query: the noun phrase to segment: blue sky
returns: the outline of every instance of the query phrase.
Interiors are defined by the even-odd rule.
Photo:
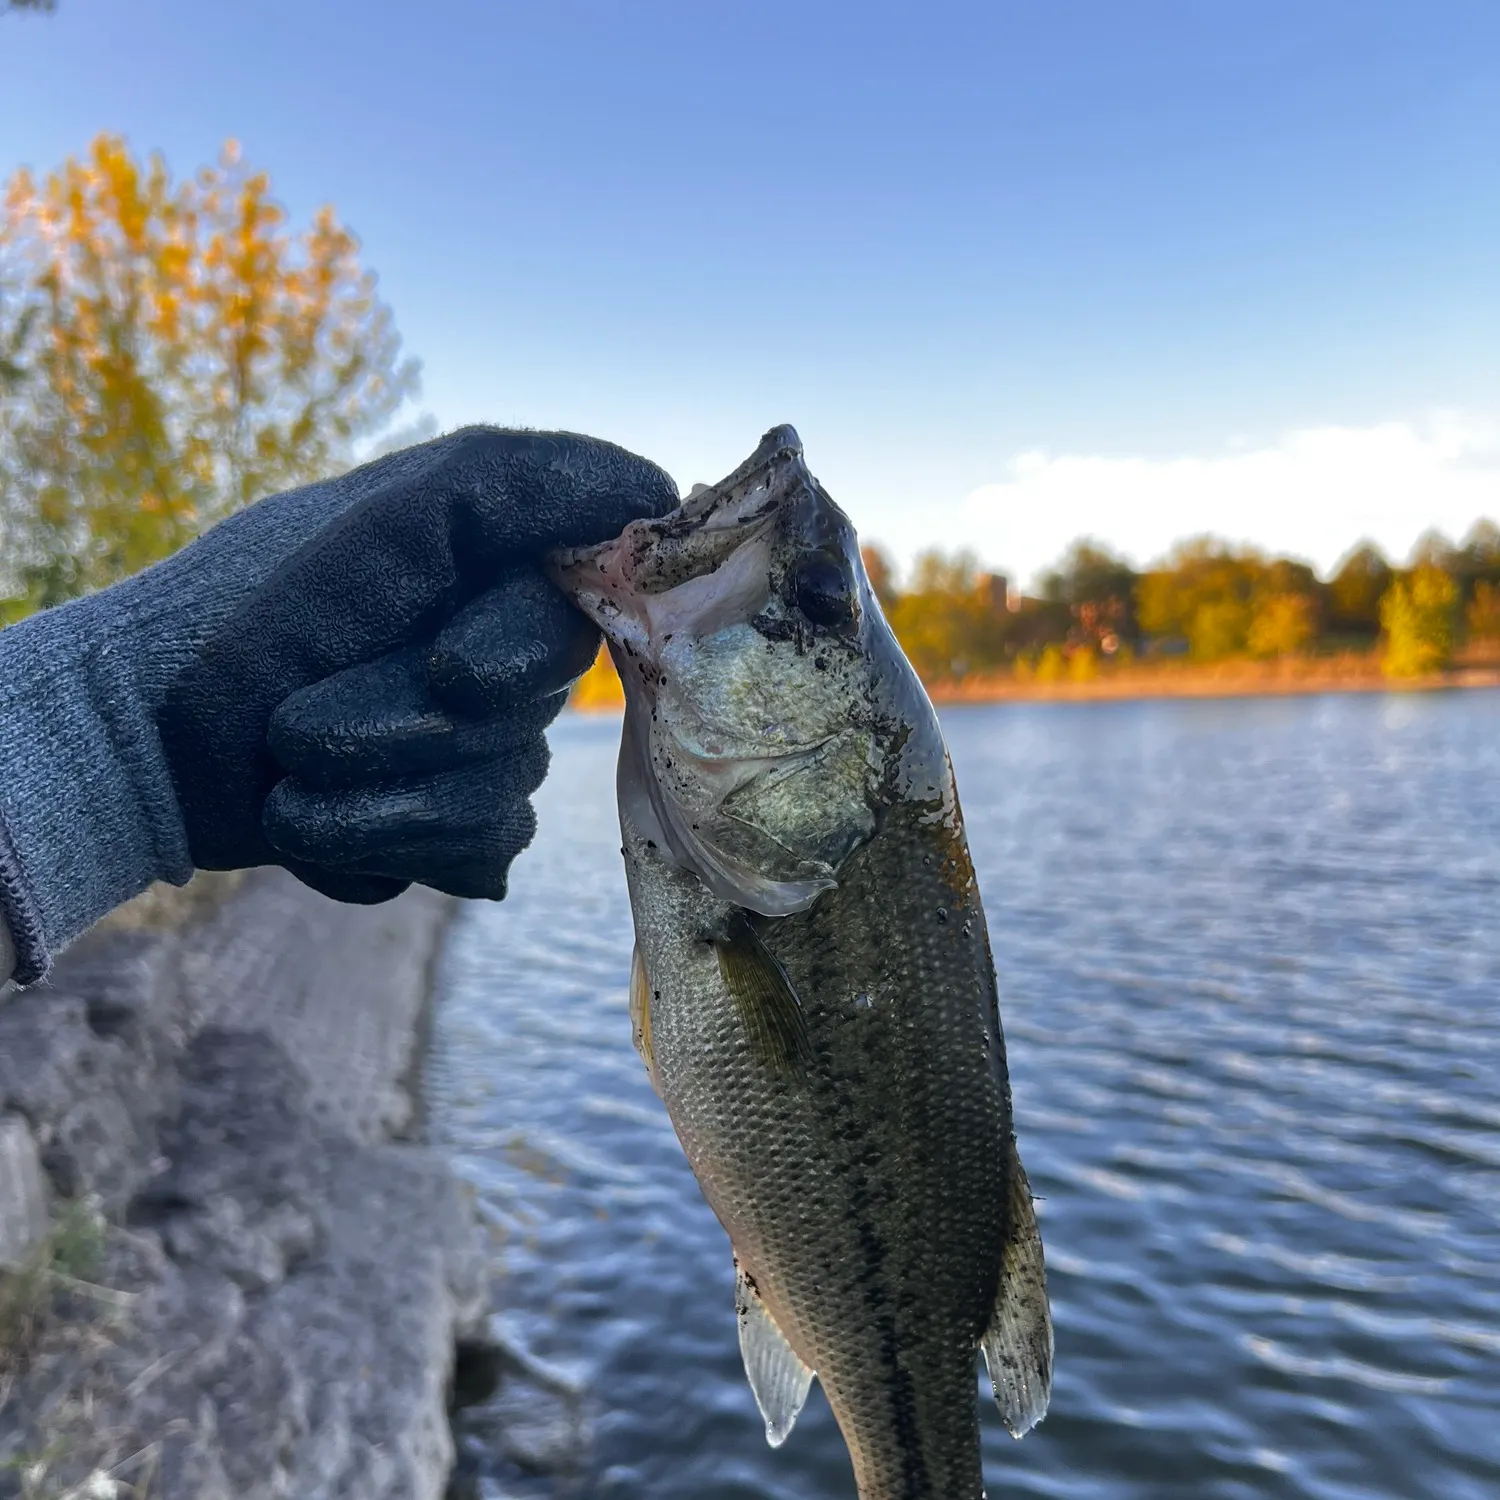
[[[359,234],[425,379],[420,407],[445,425],[474,420],[569,426],[617,439],[662,461],[684,486],[725,473],[775,421],[799,426],[814,468],[864,531],[906,556],[922,545],[975,545],[988,562],[1026,576],[1087,530],[1144,560],[1185,530],[1210,530],[1300,552],[1325,566],[1361,532],[1401,552],[1428,523],[1456,529],[1500,506],[1500,11],[1494,0],[1044,0],[979,4],[664,3],[282,0],[235,8],[176,0],[61,0],[53,17],[0,17],[0,168],[48,167],[107,127],[187,171],[233,134],[299,218],[329,199]]]

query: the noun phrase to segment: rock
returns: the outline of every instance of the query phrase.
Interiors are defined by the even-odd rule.
[[[469,1198],[439,1155],[395,1139],[413,1132],[429,965],[452,903],[419,890],[376,910],[336,906],[278,871],[259,871],[211,902],[179,901],[91,935],[58,962],[51,983],[0,1005],[0,1150],[0,1234],[33,1219],[47,1189],[98,1192],[126,1221],[111,1231],[98,1281],[121,1292],[54,1332],[17,1380],[0,1389],[0,1500],[19,1494],[19,1457],[45,1454],[44,1492],[70,1493],[122,1461],[136,1466],[122,1476],[163,1500],[441,1500],[454,1457],[447,1411],[457,1341],[480,1339],[486,1304],[483,1260]]]
[[[309,1432],[310,1393],[306,1377],[291,1351],[259,1338],[252,1327],[243,1329],[232,1348],[222,1376],[207,1389],[217,1415],[218,1453],[236,1495],[269,1497],[303,1493],[294,1482],[297,1454]]]
[[[414,1147],[389,1146],[344,1151],[334,1168],[327,1241],[319,1257],[262,1302],[251,1329],[262,1347],[282,1351],[301,1371],[314,1397],[307,1435],[292,1465],[294,1493],[310,1500],[384,1500],[388,1497],[441,1496],[454,1453],[445,1409],[457,1329],[471,1321],[482,1296],[468,1207],[441,1158]],[[367,1315],[372,1306],[383,1309],[379,1320]]]
[[[24,1115],[32,1127],[44,1164],[58,1191],[66,1197],[96,1194],[107,1209],[121,1208],[145,1179],[157,1150],[156,1128],[161,1117],[172,1108],[175,1079],[173,1060],[181,1045],[180,992],[159,941],[151,952],[147,934],[106,932],[89,936],[58,965],[50,982],[9,999],[0,1009],[0,1102]]]
[[[507,1381],[489,1407],[487,1416],[497,1429],[500,1449],[509,1460],[527,1471],[541,1473],[566,1473],[575,1463],[587,1444],[580,1401],[523,1379]]]
[[[181,1104],[177,1117],[163,1133],[162,1148],[169,1164],[134,1201],[132,1222],[156,1228],[178,1261],[219,1268],[247,1289],[265,1289],[282,1281],[289,1265],[312,1254],[322,1234],[329,1150],[308,1106],[309,1085],[279,1044],[264,1034],[232,1032],[209,1026],[194,1039],[180,1066]]]
[[[409,1133],[417,1114],[412,1082],[420,1057],[434,941],[413,941],[414,932],[436,933],[445,926],[451,900],[415,886],[396,902],[374,907],[350,907],[314,897],[289,877],[248,881],[238,898],[191,940],[187,959],[206,1024],[260,1030],[276,1039],[308,1080],[313,1113],[352,1139],[373,1143]]]
[[[488,1452],[499,1451],[511,1464],[531,1475],[565,1476],[574,1473],[589,1443],[585,1407],[586,1384],[581,1378],[536,1356],[518,1340],[500,1334],[486,1349],[485,1370],[496,1379],[497,1388],[466,1414],[461,1429],[470,1442],[477,1437]]]
[[[50,993],[46,987],[15,996],[0,1011],[0,1097],[42,1129],[63,1117],[94,1082],[101,1070],[95,1036],[88,1027],[84,1002]]]
[[[48,1232],[50,1225],[47,1190],[35,1141],[25,1120],[17,1114],[0,1114],[0,1268],[17,1266],[23,1263]]]

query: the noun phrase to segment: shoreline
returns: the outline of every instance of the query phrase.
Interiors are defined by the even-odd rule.
[[[1500,688],[1500,667],[1467,667],[1415,679],[1392,679],[1377,673],[1318,670],[1252,672],[1206,668],[1106,674],[1088,681],[1028,682],[1009,677],[926,684],[932,702],[940,706],[1018,702],[1057,702],[1144,701],[1187,698],[1210,699],[1341,694],[1395,694]]]
[[[1500,689],[1500,664],[1461,665],[1424,678],[1389,679],[1365,659],[1311,659],[1279,663],[1228,662],[1219,666],[1186,665],[1107,670],[1092,679],[1039,682],[1006,675],[977,676],[964,680],[923,683],[932,702],[939,707],[1029,702],[1123,702],[1177,699],[1216,699],[1337,694],[1396,694]],[[623,692],[593,675],[586,691],[575,691],[567,705],[571,711],[587,715],[620,713],[624,706]]]

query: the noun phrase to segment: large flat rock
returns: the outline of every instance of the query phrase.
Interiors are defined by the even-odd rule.
[[[49,984],[0,1001],[0,1259],[34,1248],[47,1226],[49,1199],[89,1195],[112,1219],[103,1259],[88,1284],[60,1281],[50,1317],[33,1347],[11,1354],[0,1393],[0,1497],[64,1492],[87,1482],[141,1485],[157,1500],[439,1500],[453,1459],[446,1405],[456,1342],[478,1332],[484,1308],[483,1270],[468,1197],[442,1159],[413,1142],[420,1111],[413,1085],[420,1063],[431,969],[452,903],[419,889],[379,908],[351,908],[327,901],[278,871],[261,871],[198,902],[159,897],[93,932],[59,962]]]

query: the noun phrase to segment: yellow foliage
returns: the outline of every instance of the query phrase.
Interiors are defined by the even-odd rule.
[[[1246,648],[1251,618],[1250,606],[1238,597],[1226,596],[1206,600],[1196,605],[1187,623],[1187,634],[1191,655],[1197,660],[1207,662],[1218,661],[1233,656]]]
[[[569,698],[569,706],[584,711],[618,711],[624,704],[623,688],[607,647],[601,646],[599,653],[591,667],[575,683]]]
[[[1406,575],[1395,578],[1380,602],[1380,619],[1387,639],[1381,669],[1392,678],[1414,678],[1440,671],[1451,660],[1454,609],[1457,599],[1457,587],[1445,571],[1431,563],[1423,563]]]
[[[1315,637],[1315,606],[1311,599],[1302,594],[1276,593],[1263,597],[1256,603],[1247,635],[1247,645],[1252,655],[1264,658],[1284,657],[1298,653]]]
[[[326,207],[303,232],[292,234],[265,173],[248,171],[231,141],[216,164],[178,182],[159,156],[142,164],[118,136],[104,134],[40,182],[23,169],[9,179],[0,210],[0,480],[0,588],[15,613],[103,585],[169,553],[206,525],[260,495],[325,476],[346,462],[353,440],[383,423],[414,385],[415,367],[399,362],[399,339],[351,234]]]
[[[997,604],[988,575],[981,572],[972,553],[962,552],[951,558],[935,551],[918,557],[913,573],[913,590],[893,596],[886,605],[887,618],[901,646],[925,682],[964,677],[967,673],[997,665],[1003,658],[1004,635],[1008,620]]]
[[[1098,655],[1092,647],[1085,645],[1075,649],[1068,658],[1068,678],[1075,682],[1085,683],[1093,681],[1099,676],[1099,662]]]
[[[1066,661],[1061,646],[1054,643],[1046,646],[1042,652],[1036,666],[1034,677],[1036,682],[1046,684],[1055,683],[1062,680],[1066,672]]]
[[[1149,635],[1185,638],[1196,661],[1217,661],[1249,651],[1262,655],[1281,655],[1300,648],[1316,631],[1316,611],[1312,601],[1319,585],[1307,565],[1284,559],[1267,559],[1257,552],[1232,548],[1204,537],[1181,543],[1164,565],[1144,575],[1137,586],[1137,610],[1140,627]]]

